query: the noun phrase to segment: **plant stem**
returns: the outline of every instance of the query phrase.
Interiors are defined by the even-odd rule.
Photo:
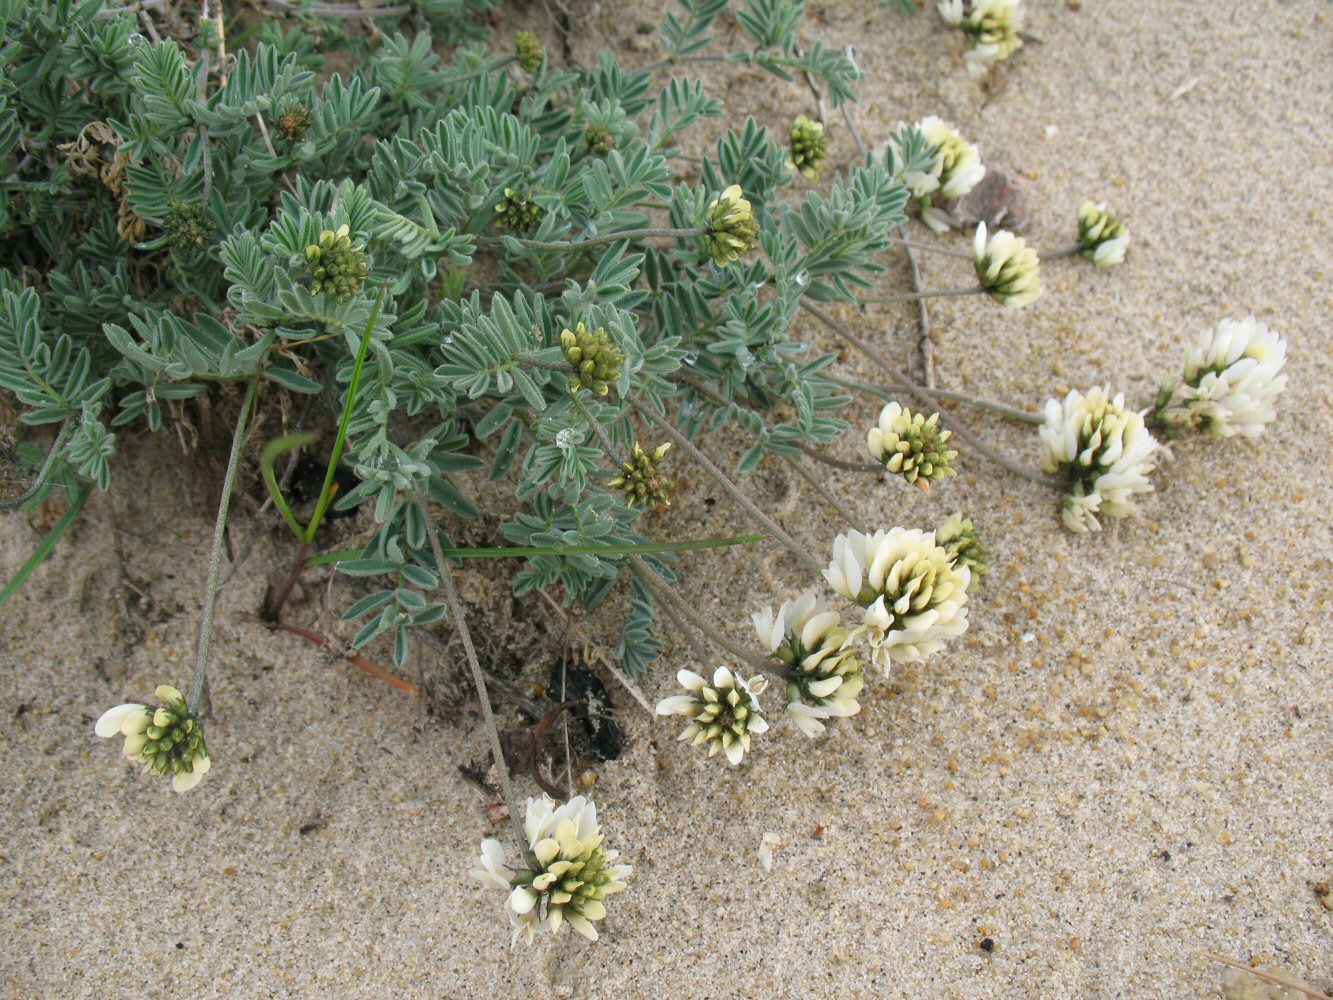
[[[1042,261],[1080,255],[1083,250],[1077,245],[1071,245],[1052,251],[1043,253],[1039,255]]]
[[[957,391],[932,388],[918,387],[920,391],[933,398],[955,401],[969,405],[1029,424],[1038,425],[1045,423],[1044,417],[1001,404],[971,396]],[[877,386],[851,379],[847,379],[835,376],[826,376],[831,382],[852,390],[872,393],[892,402],[893,395]]]
[[[659,600],[668,611],[688,624],[736,658],[738,662],[745,662],[752,670],[769,671],[773,665],[747,651],[715,630],[696,613],[685,600],[674,592],[669,585],[639,557],[635,556],[630,559],[632,571]]]
[[[826,453],[821,450],[799,442],[792,442],[795,446],[806,455],[814,460],[831,467],[853,472],[877,475],[882,475],[885,471],[883,466],[871,463],[864,463],[852,462],[840,459]]]
[[[917,299],[918,313],[918,338],[917,347],[922,360],[923,379],[928,387],[934,387],[936,383],[936,375],[934,359],[934,344],[931,336],[930,321],[926,299]],[[919,265],[913,248],[904,241],[904,248],[909,264],[913,285],[913,290],[919,294],[922,290],[922,283]],[[906,230],[900,225],[897,230],[900,235]]]
[[[266,617],[270,622],[278,623],[282,610],[302,572],[307,566],[306,557],[311,544],[302,538],[292,564],[274,596],[267,611]]]
[[[973,254],[965,252],[952,250],[936,246],[914,242],[901,237],[891,236],[886,238],[892,243],[911,250],[920,250],[924,252],[965,259],[970,261],[974,259]]]
[[[606,430],[596,418],[594,414],[580,398],[578,393],[573,393],[571,396],[575,406],[586,421],[591,426],[603,447],[607,456],[615,465],[618,469],[625,464],[617,451]]]
[[[15,575],[0,592],[0,606],[4,605],[10,597],[19,590],[28,577],[51,553],[62,536],[77,518],[92,491],[92,487],[88,485],[74,494],[65,512]]]
[[[820,483],[816,477],[805,468],[803,463],[783,454],[783,460],[818,493],[821,498],[841,516],[848,527],[860,531],[862,527],[849,511]]]
[[[756,506],[723,472],[686,437],[655,412],[632,399],[627,399],[631,406],[645,419],[662,429],[674,442],[698,461],[713,478],[754,518],[762,524],[794,555],[808,567],[818,572],[822,570],[822,566],[774,520]]]
[[[844,102],[840,108],[844,121],[862,157],[867,155],[868,149],[854,122],[848,104]],[[844,56],[852,62],[853,50],[852,45],[847,45],[844,50]]]
[[[34,481],[25,491],[17,496],[6,499],[0,499],[0,510],[17,508],[24,504],[41,489],[56,459],[67,440],[71,430],[71,418],[67,418],[61,426],[56,438],[48,452],[43,464]]]
[[[1007,417],[1014,420],[1035,425],[1042,425],[1045,421],[1043,416],[1014,408],[1006,405],[970,396],[956,391],[934,388],[925,389],[932,397],[960,402]]]
[[[216,519],[197,647],[193,681],[187,705],[192,713],[197,712],[203,697],[213,633],[213,624],[220,570],[223,557],[226,522],[240,456],[244,444],[250,411],[259,381],[257,374],[248,385],[236,423]]]
[[[566,250],[581,249],[602,244],[627,240],[655,238],[688,238],[708,235],[709,231],[705,226],[688,229],[647,228],[606,234],[579,241],[562,241],[548,242],[510,237],[488,237],[479,239],[478,242],[489,243],[499,243],[506,239],[511,239],[528,248],[543,250]]]
[[[824,311],[806,300],[801,300],[801,307],[819,319],[831,330],[849,342],[869,358],[887,371],[903,388],[923,405],[933,410],[934,403],[927,390],[919,386],[878,351]],[[1030,470],[1003,457],[984,444],[951,414],[947,415],[940,411],[940,422],[980,454],[1013,474],[1043,486],[1061,491],[1063,487],[1058,481]]]
[[[972,286],[898,294],[879,297],[865,297],[859,300],[863,303],[889,303],[911,301],[935,297],[957,297],[985,293],[985,289],[980,286]]]
[[[491,705],[483,672],[466,621],[465,611],[459,597],[451,566],[444,556],[436,528],[425,503],[419,495],[414,493],[414,501],[426,525],[436,566],[445,590],[445,596],[463,647],[477,694],[490,747],[500,781],[503,798],[509,811],[512,833],[531,870],[539,869],[519,819],[518,804],[513,787],[498,728]]]

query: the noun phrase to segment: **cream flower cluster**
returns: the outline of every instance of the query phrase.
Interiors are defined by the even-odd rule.
[[[471,873],[483,881],[509,892],[507,907],[512,929],[511,945],[521,937],[531,944],[535,934],[545,929],[558,934],[566,923],[591,942],[599,937],[593,922],[605,917],[604,897],[627,888],[625,881],[632,873],[632,865],[615,864],[619,852],[602,848],[603,837],[592,800],[579,796],[558,807],[549,797],[527,799],[525,825],[528,847],[537,867],[513,870],[506,866],[503,845],[496,839],[483,840],[478,868]]]
[[[1274,401],[1285,389],[1287,376],[1280,374],[1286,360],[1286,341],[1256,317],[1250,316],[1240,320],[1224,319],[1213,329],[1202,331],[1195,345],[1187,352],[1180,392],[1189,421],[1207,434],[1219,437],[1244,436],[1256,438],[1275,417]]]
[[[1044,471],[1060,480],[1066,490],[1062,503],[1062,520],[1069,530],[1080,533],[1100,530],[1099,516],[1120,518],[1133,514],[1135,496],[1153,490],[1148,478],[1158,460],[1161,447],[1145,425],[1143,414],[1125,409],[1123,393],[1111,397],[1107,389],[1097,386],[1085,394],[1072,389],[1063,401],[1047,400],[1044,423],[1040,428]]]
[[[954,126],[935,115],[921,119],[915,126],[935,151],[929,170],[906,172],[898,179],[907,186],[910,194],[919,201],[920,217],[923,223],[936,232],[945,232],[951,227],[946,213],[932,203],[937,199],[948,201],[964,197],[982,180],[986,172],[977,147],[964,139]]]
[[[892,401],[882,409],[877,426],[870,428],[866,441],[872,456],[890,472],[900,475],[908,482],[915,484],[925,492],[929,491],[929,481],[957,475],[949,464],[957,455],[957,451],[946,446],[952,432],[938,429],[939,413],[934,413],[928,419],[921,413],[915,413]]]
[[[1127,230],[1121,222],[1107,211],[1106,204],[1087,201],[1080,207],[1078,221],[1078,244],[1080,255],[1102,268],[1110,268],[1124,261],[1130,238]]]
[[[681,715],[691,720],[678,740],[692,740],[694,745],[707,744],[709,758],[722,749],[731,765],[738,765],[751,746],[751,737],[765,732],[769,729],[757,697],[767,687],[767,681],[761,674],[747,681],[738,676],[728,666],[719,666],[713,673],[711,683],[697,672],[681,669],[676,678],[689,694],[669,697],[658,703],[655,711],[660,715]]]
[[[825,600],[809,593],[781,604],[775,613],[771,606],[751,617],[763,649],[795,672],[787,686],[787,713],[798,729],[812,737],[825,730],[824,722],[829,719],[850,717],[861,710],[856,698],[864,686],[859,657],[849,643],[849,632],[842,624],[840,614],[828,609]]]
[[[974,261],[976,274],[981,285],[994,300],[1008,307],[1022,307],[1036,300],[1042,293],[1040,281],[1040,263],[1036,253],[1024,240],[1005,230],[998,231],[988,239],[986,226],[984,222],[978,224],[974,241]]]
[[[936,542],[935,533],[897,527],[890,531],[878,530],[871,536],[855,530],[835,538],[832,561],[823,574],[835,592],[865,608],[862,624],[853,635],[864,637],[871,647],[871,661],[886,671],[893,662],[918,662],[941,649],[946,641],[962,634],[967,628],[967,590],[972,575],[966,566],[956,564],[951,554]]]
[[[757,242],[760,226],[754,215],[751,202],[744,198],[740,185],[732,184],[723,191],[721,195],[710,204],[705,216],[706,239],[708,248],[717,266],[724,267],[752,249]]]
[[[107,710],[95,724],[95,735],[104,738],[126,737],[121,751],[128,759],[144,765],[145,771],[172,776],[172,787],[179,794],[194,788],[211,768],[211,760],[206,749],[202,726],[188,709],[181,691],[169,685],[160,685],[154,694],[162,704],[155,709],[139,703],[125,703]]]
[[[962,0],[938,0],[937,9],[942,20],[963,30],[968,37],[964,59],[969,73],[975,76],[985,75],[993,65],[1006,59],[1023,44],[1020,34],[1023,26],[1022,0],[971,0],[970,4]]]

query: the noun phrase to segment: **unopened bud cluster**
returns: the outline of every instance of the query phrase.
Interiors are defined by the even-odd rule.
[[[740,186],[733,184],[724,190],[720,197],[710,204],[704,219],[709,250],[718,267],[724,267],[752,249],[757,240],[760,227],[749,201],[743,197]]]
[[[574,370],[569,377],[569,386],[571,393],[586,389],[598,395],[607,395],[610,385],[620,377],[624,356],[603,326],[590,331],[581,321],[574,330],[564,329],[560,336],[562,352],[566,360]]]
[[[802,115],[797,117],[792,127],[790,137],[790,152],[788,166],[796,170],[809,181],[813,182],[818,180],[827,158],[827,141],[822,124]]]
[[[312,124],[312,116],[307,107],[299,101],[290,98],[279,105],[273,118],[274,135],[280,139],[291,142],[300,142],[304,140]]]
[[[971,519],[963,517],[962,512],[955,512],[935,531],[936,543],[944,548],[949,555],[954,565],[967,568],[973,576],[979,577],[987,572],[987,557]]]
[[[503,847],[497,839],[483,841],[479,867],[472,873],[484,882],[508,891],[508,909],[514,943],[521,937],[530,944],[538,931],[560,933],[567,924],[590,941],[599,938],[594,923],[606,915],[605,897],[625,889],[633,866],[617,863],[619,852],[603,848],[603,837],[593,801],[578,795],[559,807],[545,796],[527,801],[524,829],[528,840],[528,857],[535,866],[512,870],[506,866]]]
[[[1078,244],[1080,255],[1101,267],[1108,268],[1123,262],[1129,241],[1129,235],[1124,225],[1107,211],[1105,203],[1095,204],[1089,200],[1080,207],[1078,223]]]
[[[305,252],[311,275],[311,292],[316,295],[326,294],[339,304],[361,293],[368,273],[368,263],[363,245],[351,243],[348,225],[344,224],[335,231],[327,230],[321,232],[318,243],[308,246]]]
[[[751,736],[767,732],[768,724],[762,715],[757,696],[767,687],[767,681],[761,674],[747,681],[738,676],[727,666],[720,666],[714,671],[711,682],[692,670],[678,671],[678,682],[690,693],[667,698],[658,703],[656,710],[659,715],[682,715],[691,720],[678,739],[692,741],[693,745],[707,744],[709,758],[722,749],[731,765],[739,764],[751,745]]]
[[[615,147],[616,143],[613,133],[604,126],[596,124],[589,124],[586,128],[584,134],[584,142],[587,149],[596,156],[605,156]]]
[[[202,248],[213,240],[214,229],[212,222],[208,219],[203,204],[178,202],[173,200],[164,219],[163,227],[167,234],[169,244],[174,250],[182,251]]]
[[[670,505],[670,500],[675,484],[659,470],[660,464],[671,447],[670,443],[662,444],[651,452],[645,452],[636,441],[630,461],[623,463],[621,475],[610,481],[610,486],[621,490],[630,506],[640,504],[649,507],[665,507]]]
[[[929,481],[956,475],[949,463],[957,454],[956,450],[946,447],[952,432],[938,429],[939,413],[934,413],[928,418],[894,402],[886,405],[881,412],[878,425],[870,429],[867,440],[870,452],[888,471],[900,475],[909,483],[916,484],[924,492],[929,490]]]
[[[535,75],[541,70],[545,57],[544,51],[538,39],[533,33],[526,31],[519,31],[515,37],[515,52],[520,67],[530,75]]]
[[[161,704],[155,709],[139,703],[122,704],[105,712],[96,724],[95,733],[102,738],[126,737],[121,751],[130,760],[143,764],[146,771],[172,777],[174,790],[182,792],[194,787],[211,767],[201,724],[189,710],[180,691],[168,684],[157,687],[155,694]]]
[[[545,210],[525,193],[519,193],[510,188],[506,188],[502,199],[496,206],[497,221],[502,228],[512,233],[531,233],[537,229],[545,215]]]

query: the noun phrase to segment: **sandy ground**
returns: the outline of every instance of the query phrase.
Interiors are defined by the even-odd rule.
[[[1333,881],[1333,667],[1328,650],[1333,354],[1333,261],[1324,206],[1333,184],[1333,11],[1326,2],[1031,2],[1030,44],[989,100],[961,68],[959,38],[928,15],[908,20],[867,0],[813,6],[806,40],[856,44],[867,78],[855,116],[872,143],[896,122],[938,112],[1025,181],[1038,248],[1068,244],[1080,201],[1109,199],[1133,230],[1130,262],[1112,275],[1071,259],[1046,266],[1047,296],[1022,312],[969,298],[934,306],[941,383],[1029,406],[1068,388],[1106,382],[1145,400],[1200,328],[1253,312],[1288,336],[1290,384],[1276,423],[1258,443],[1184,443],[1137,519],[1092,538],[1062,532],[1049,494],[963,455],[960,476],[925,498],[898,482],[831,481],[867,524],[930,526],[961,505],[984,531],[993,569],[974,598],[971,631],[944,656],[873,685],[861,715],[813,744],[782,723],[738,770],[675,743],[676,723],[654,720],[619,697],[634,745],[617,763],[599,766],[596,793],[609,839],[637,869],[629,891],[615,899],[597,946],[572,936],[510,953],[500,896],[467,877],[479,841],[497,830],[455,766],[480,757],[480,734],[465,713],[440,722],[394,691],[253,621],[278,550],[260,546],[223,594],[214,679],[213,774],[188,797],[139,775],[91,733],[102,709],[188,675],[217,472],[181,464],[167,441],[120,466],[120,492],[90,503],[80,528],[0,616],[6,678],[0,689],[0,902],[10,915],[0,948],[0,997],[212,996],[1134,998],[1219,997],[1221,972],[1201,949],[1283,966],[1333,990],[1333,920],[1310,886]],[[720,627],[742,636],[755,607],[819,584],[787,557],[708,555],[682,560],[692,602]],[[790,530],[822,553],[839,527],[817,499],[774,464],[749,481]],[[739,113],[778,127],[811,108],[807,91],[740,70],[714,79]],[[744,526],[700,475],[667,529],[688,537]],[[656,21],[656,4],[599,9],[577,33],[581,53],[603,43],[638,46],[634,20]],[[905,363],[911,350],[911,311],[853,314],[857,328]],[[676,667],[718,662],[693,636],[680,636],[643,685],[650,699],[668,694]],[[26,514],[0,520],[0,577],[13,573],[39,536]],[[1035,462],[1035,432],[980,422],[998,448]],[[925,261],[928,286],[961,284],[967,264],[935,256]],[[756,858],[765,830],[782,839],[771,873]],[[292,618],[316,625],[324,616],[317,593]],[[550,620],[532,603],[514,605],[536,631]],[[848,133],[833,123],[835,155],[853,155]],[[127,580],[148,596],[122,605]]]

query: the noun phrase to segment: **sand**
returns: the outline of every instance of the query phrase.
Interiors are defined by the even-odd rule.
[[[123,439],[118,492],[91,501],[78,528],[0,616],[7,675],[0,689],[0,898],[9,917],[0,950],[0,997],[202,996],[1135,998],[1220,997],[1221,970],[1201,950],[1288,968],[1326,991],[1333,989],[1333,916],[1310,887],[1333,881],[1333,694],[1329,636],[1333,259],[1325,207],[1333,182],[1333,10],[1322,2],[1031,2],[1029,44],[989,98],[962,70],[959,38],[930,15],[909,19],[861,0],[812,6],[805,39],[855,45],[866,76],[855,119],[871,143],[897,122],[937,112],[1022,180],[1032,202],[1031,241],[1048,250],[1068,243],[1083,199],[1109,200],[1134,234],[1129,263],[1109,275],[1075,259],[1047,263],[1045,298],[1021,312],[971,298],[934,305],[940,383],[1028,407],[1069,388],[1106,383],[1144,401],[1202,327],[1253,312],[1289,338],[1289,385],[1276,422],[1258,442],[1185,442],[1135,519],[1088,538],[1063,532],[1050,495],[963,452],[960,475],[925,498],[901,483],[833,476],[828,482],[868,525],[932,526],[958,506],[972,514],[990,549],[992,570],[974,596],[970,631],[943,656],[872,684],[861,714],[814,743],[780,723],[736,770],[675,742],[677,724],[651,718],[616,690],[632,746],[617,763],[593,766],[606,837],[637,868],[629,891],[614,899],[596,946],[570,935],[510,952],[500,895],[467,877],[481,838],[503,833],[455,768],[483,753],[469,705],[438,718],[391,689],[254,620],[269,575],[291,551],[277,531],[258,546],[222,595],[214,676],[213,773],[186,797],[140,775],[91,732],[97,714],[166,680],[187,682],[218,472],[215,463],[181,461],[177,442]],[[745,638],[750,611],[818,584],[792,558],[770,552],[682,558],[686,595],[718,627]],[[810,548],[825,553],[839,522],[780,464],[765,465],[748,486]],[[807,92],[738,68],[708,76],[733,107],[777,128],[812,106]],[[692,470],[676,515],[653,531],[686,538],[747,527],[702,474]],[[656,21],[657,3],[596,8],[575,25],[576,52],[636,44],[635,20]],[[902,364],[911,360],[913,312],[883,307],[845,316]],[[675,669],[721,662],[696,636],[674,631],[663,663],[641,681],[652,700],[672,692]],[[0,518],[0,577],[11,575],[40,536],[31,514]],[[1036,435],[1027,427],[972,420],[998,449],[1035,463]],[[966,262],[927,257],[927,286],[959,285]],[[290,620],[331,628],[324,592],[317,587]],[[550,630],[539,603],[514,602],[515,629]],[[835,157],[855,155],[845,127],[830,125]],[[771,872],[758,862],[762,836],[780,837]],[[233,537],[243,541],[254,525],[242,503]],[[712,447],[729,460],[738,443],[721,436]],[[857,456],[860,434],[849,433],[839,452]],[[906,280],[894,256],[886,288]]]

